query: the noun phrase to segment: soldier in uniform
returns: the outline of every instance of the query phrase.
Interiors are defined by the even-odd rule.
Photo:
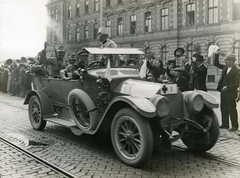
[[[101,48],[117,48],[117,44],[113,41],[108,38],[109,37],[107,28],[105,27],[100,27],[99,30],[97,39],[102,43]]]
[[[48,45],[48,44],[46,41],[44,44],[44,48],[40,54],[40,58],[39,60],[40,64],[43,64],[47,71],[46,72],[49,76],[56,77],[60,76],[60,70],[63,69],[63,65],[64,61],[63,59],[65,54],[65,51],[63,46],[58,46],[57,50],[55,50],[56,57],[52,57],[48,58],[46,56],[46,49]]]
[[[108,31],[106,27],[100,27],[99,30],[97,39],[102,43],[101,46],[101,48],[117,48],[117,44],[113,41],[109,39]],[[118,65],[118,58],[117,60],[118,56],[120,58],[122,57],[119,55],[104,55],[102,59],[102,63],[103,61],[104,65],[107,65],[107,60],[105,60],[109,58],[111,63],[111,66],[115,66]]]

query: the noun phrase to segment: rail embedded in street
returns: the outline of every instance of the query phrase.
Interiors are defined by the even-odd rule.
[[[111,133],[111,139],[114,150],[120,160],[126,164],[135,167],[143,167],[151,157],[154,149],[168,150],[171,149],[171,142],[181,139],[188,148],[195,151],[204,152],[212,148],[215,144],[219,136],[219,127],[218,120],[213,109],[218,107],[218,102],[216,98],[208,93],[199,90],[181,92],[175,84],[163,83],[154,83],[141,80],[138,69],[140,59],[139,55],[145,54],[137,48],[83,48],[79,54],[84,54],[86,67],[78,70],[79,79],[75,80],[64,80],[60,78],[50,78],[37,76],[33,73],[30,73],[33,84],[33,90],[29,92],[25,99],[24,104],[28,104],[29,117],[32,127],[37,130],[43,130],[47,121],[59,124],[70,128],[74,134],[79,135],[83,133],[93,135],[101,128]],[[110,68],[97,61],[92,61],[94,55],[108,56],[113,55]],[[113,59],[118,55],[124,56],[128,62],[134,55],[135,65],[121,65]],[[108,72],[109,76],[105,76]]]

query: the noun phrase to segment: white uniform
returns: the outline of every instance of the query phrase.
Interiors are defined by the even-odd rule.
[[[106,39],[106,42],[105,40],[101,47],[102,48],[117,48],[117,44],[113,41],[109,39]]]

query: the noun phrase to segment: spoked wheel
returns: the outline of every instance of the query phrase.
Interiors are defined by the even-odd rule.
[[[115,116],[112,123],[111,128],[111,138],[114,149],[116,153],[120,160],[127,164],[131,166],[137,167],[141,167],[151,158],[153,147],[153,137],[151,129],[146,119],[141,116],[134,109],[126,108],[119,111]]]
[[[68,100],[69,109],[70,113],[76,124],[82,131],[89,131],[96,128],[98,122],[97,117],[97,113],[96,108],[93,102],[87,93],[79,89],[74,89],[69,93]]]
[[[73,98],[72,101],[72,108],[73,112],[76,117],[77,120],[82,127],[87,128],[90,126],[90,119],[88,113],[87,115],[87,110],[85,105],[83,103],[79,98]]]
[[[33,128],[37,130],[42,130],[44,129],[46,125],[46,121],[44,120],[43,119],[43,114],[40,100],[39,99],[37,96],[33,95],[30,99],[28,107],[29,116],[30,122]]]

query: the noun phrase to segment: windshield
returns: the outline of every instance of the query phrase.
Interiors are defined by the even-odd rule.
[[[117,68],[122,67],[139,69],[142,64],[143,55],[135,54],[126,54],[122,55],[118,54],[111,55],[113,54],[101,55],[97,55],[89,54],[87,58],[87,61],[88,65],[95,62],[95,66],[94,68],[106,67],[108,62],[108,58],[110,60],[111,68]],[[92,66],[91,68],[93,68]],[[102,65],[99,65],[100,64]]]

